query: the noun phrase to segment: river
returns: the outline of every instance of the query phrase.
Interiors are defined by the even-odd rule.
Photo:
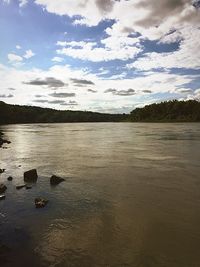
[[[200,123],[193,123],[76,123],[72,124],[37,124],[0,126],[6,137],[12,142],[7,149],[0,149],[0,168],[5,168],[6,172],[0,175],[0,182],[7,184],[6,199],[0,202],[0,266],[11,267],[22,266],[35,267],[166,267],[196,267],[200,265]],[[36,167],[39,177],[37,183],[29,190],[24,189],[16,190],[15,186],[23,182],[23,172]],[[36,209],[34,205],[34,198],[40,196],[46,198],[50,201],[44,209]],[[51,187],[49,181],[52,174],[63,177],[66,181],[55,187]],[[13,176],[13,182],[6,181],[9,175]]]

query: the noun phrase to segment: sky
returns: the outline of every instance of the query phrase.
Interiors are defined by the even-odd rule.
[[[87,110],[114,113],[128,113],[134,109],[148,104],[175,99],[182,100],[196,99],[200,101],[200,0],[46,0],[0,0],[0,100],[10,104],[15,104],[47,107],[62,110]]]

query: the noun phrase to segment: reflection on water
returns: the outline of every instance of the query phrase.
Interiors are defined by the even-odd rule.
[[[0,151],[0,168],[6,168],[6,173],[0,176],[1,182],[5,182],[8,188],[5,201],[0,201],[0,266],[9,266],[67,267],[120,266],[153,267],[195,267],[200,265],[200,256],[199,252],[200,244],[200,183],[199,179],[200,167],[200,124],[162,124],[122,123],[99,123],[87,124],[48,124],[26,125],[11,125],[1,127],[12,142],[8,149]],[[16,192],[15,185],[23,182],[23,172],[33,168],[37,168],[39,175],[38,181],[31,190],[23,189]],[[49,177],[56,173],[67,180],[56,187],[49,187]],[[46,198],[50,201],[44,209],[35,209],[33,199],[39,196]],[[9,182],[5,179],[11,174],[14,178],[13,182]]]

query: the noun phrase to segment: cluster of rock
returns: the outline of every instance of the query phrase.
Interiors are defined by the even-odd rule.
[[[0,146],[1,148],[3,144],[10,144],[11,142],[7,140],[2,138],[3,134],[4,133],[0,132]]]
[[[33,188],[27,184],[32,183],[36,183],[38,178],[37,170],[35,169],[34,169],[24,172],[24,184],[17,185],[15,189],[19,190],[23,188],[30,189]],[[35,198],[34,202],[36,208],[42,208],[46,206],[48,202],[49,201],[45,199],[40,197],[39,198]],[[62,182],[66,180],[62,178],[55,175],[52,175],[50,179],[50,184],[53,186],[57,185]],[[0,184],[0,200],[4,200],[6,198],[5,194],[4,194],[7,189],[7,186],[3,184]],[[14,178],[10,176],[6,179],[9,181],[12,181],[13,179]],[[0,169],[0,173],[2,173],[6,170],[4,169]]]

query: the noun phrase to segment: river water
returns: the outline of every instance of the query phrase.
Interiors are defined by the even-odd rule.
[[[12,267],[16,266],[41,267],[148,267],[200,267],[200,123],[182,123],[173,124],[133,123],[76,123],[74,124],[50,124],[10,125],[1,127],[8,139],[13,142],[5,149],[0,149],[0,168],[5,168],[6,172],[0,175],[0,182],[7,184],[6,199],[0,202],[0,266]],[[39,177],[37,183],[29,190],[24,189],[16,190],[14,186],[23,183],[23,172],[36,167]],[[37,210],[34,206],[34,198],[41,196],[50,200],[45,208]],[[50,187],[49,178],[53,173],[67,180],[55,187]],[[13,176],[13,182],[6,181],[9,175]]]

